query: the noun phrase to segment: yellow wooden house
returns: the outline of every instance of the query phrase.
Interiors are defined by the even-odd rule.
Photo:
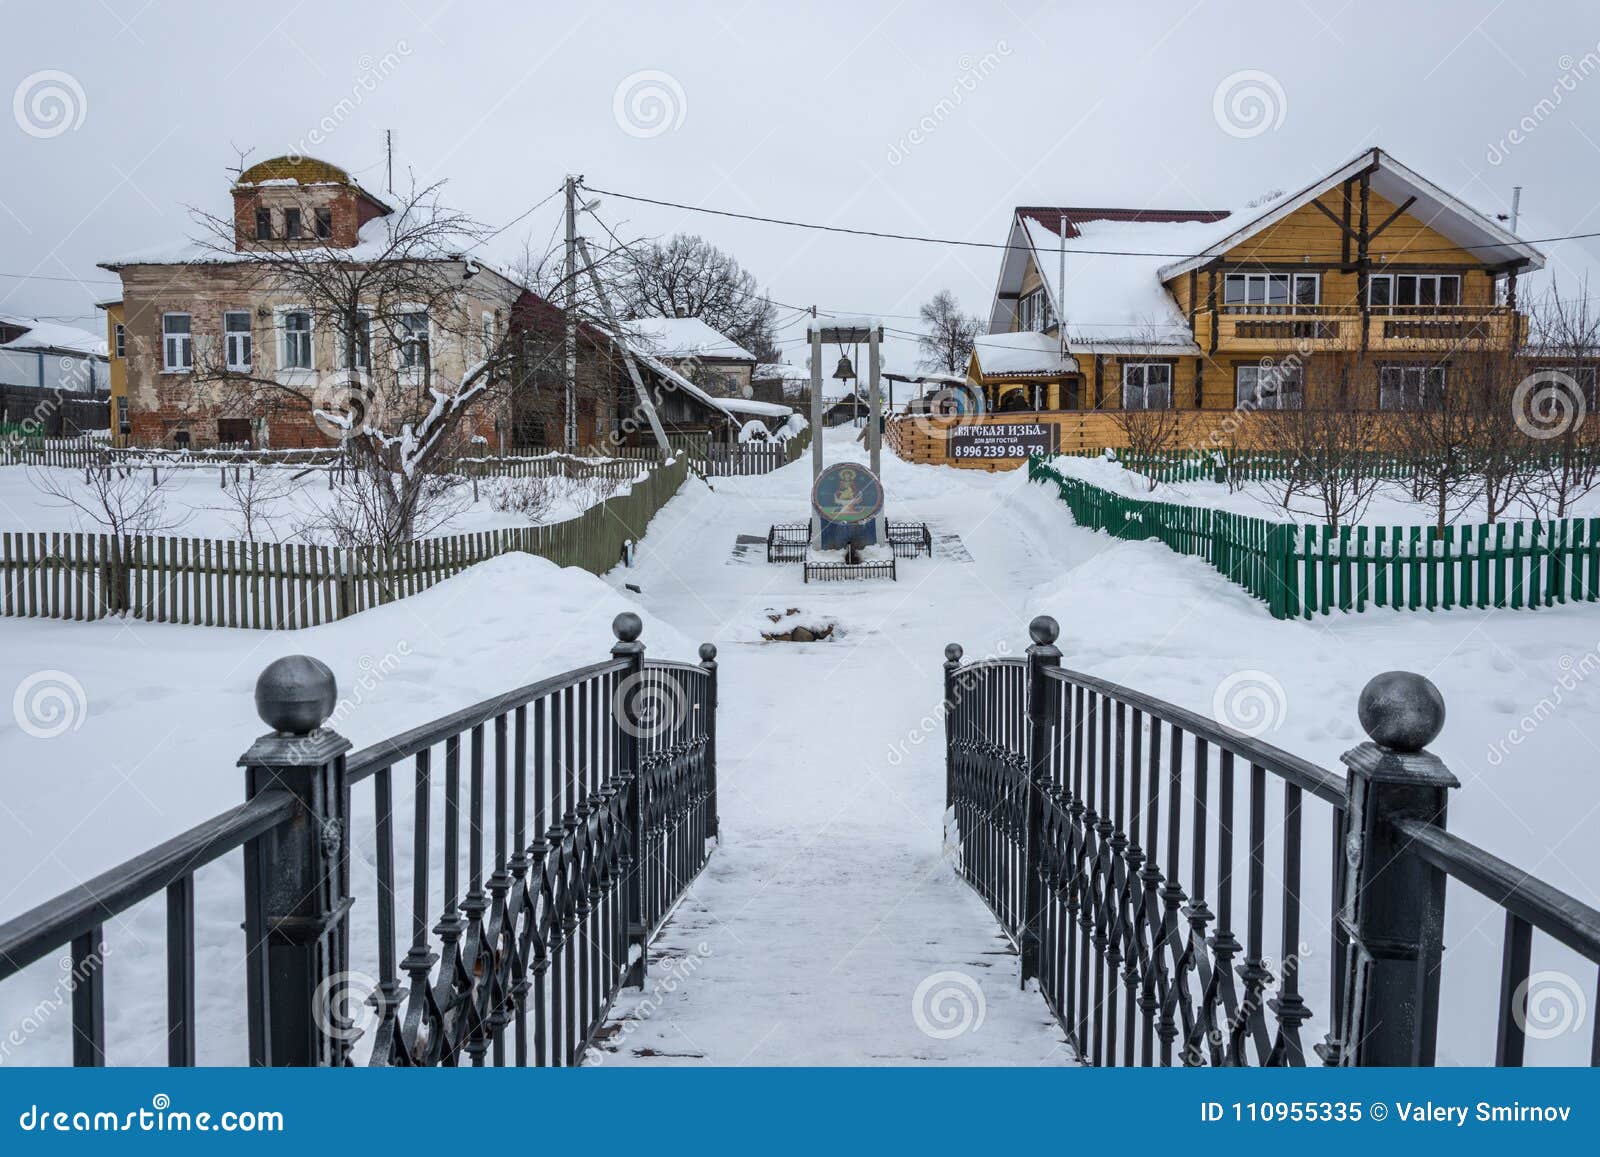
[[[1332,363],[1359,363],[1363,380],[1351,384],[1361,405],[1380,410],[1417,409],[1449,388],[1450,360],[1464,350],[1513,349],[1526,333],[1526,320],[1517,307],[1518,277],[1544,265],[1540,251],[1376,147],[1304,188],[1236,210],[1020,206],[1013,214],[989,320],[989,333],[977,338],[969,373],[995,423],[1023,416],[1058,429],[1061,447],[1118,445],[1115,409],[1159,407],[1185,411],[1186,438],[1240,412],[1297,407],[1330,380]],[[924,434],[923,443],[902,445],[910,458],[940,460],[939,434]]]

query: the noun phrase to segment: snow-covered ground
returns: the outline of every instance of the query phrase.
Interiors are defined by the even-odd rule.
[[[1260,723],[1267,740],[1330,767],[1359,739],[1355,698],[1372,674],[1399,667],[1424,672],[1442,688],[1450,718],[1434,748],[1464,783],[1452,797],[1449,827],[1592,904],[1600,904],[1600,795],[1593,772],[1600,720],[1600,610],[1588,605],[1529,611],[1378,612],[1283,623],[1200,561],[1079,529],[1053,491],[1016,472],[995,474],[906,465],[885,452],[890,515],[930,521],[941,544],[935,560],[901,561],[899,583],[803,585],[799,566],[771,566],[741,537],[805,516],[809,462],[762,476],[690,481],[649,527],[635,567],[598,579],[527,558],[500,558],[418,596],[326,627],[282,635],[143,624],[0,621],[0,691],[45,668],[72,673],[87,694],[82,726],[43,740],[0,718],[0,763],[11,773],[0,795],[0,920],[233,803],[243,789],[233,761],[258,731],[248,692],[269,659],[299,650],[327,659],[349,689],[384,656],[405,654],[340,723],[357,745],[540,675],[603,656],[614,612],[637,604],[651,654],[687,659],[703,638],[721,648],[720,781],[723,842],[656,944],[652,992],[623,995],[601,1064],[970,1063],[1030,1065],[1071,1061],[1038,995],[1018,990],[1015,958],[979,899],[956,879],[943,853],[942,648],[959,640],[970,656],[1022,652],[1031,616],[1046,611],[1061,621],[1064,662],[1238,724]],[[1452,886],[1448,911],[1442,1063],[1483,1062],[1491,1056],[1502,921],[1497,909]],[[108,929],[112,1060],[160,1062],[162,909],[156,901]],[[237,856],[201,873],[202,1060],[241,1058]],[[1307,804],[1303,991],[1316,1014],[1305,1039],[1319,1038],[1326,1013],[1326,809]],[[49,991],[59,972],[48,960],[0,988],[0,1025],[14,1023]],[[66,1013],[58,1013],[1,1063],[42,1063],[66,1056]],[[1583,1061],[1591,1024],[1531,1046],[1530,1061]],[[1534,970],[1570,973],[1591,1000],[1594,971],[1537,937]],[[831,640],[806,644],[760,640],[774,613],[785,623],[833,623]],[[851,429],[826,433],[829,460],[864,457]],[[1281,855],[1275,821],[1268,836],[1269,889]]]
[[[1221,509],[1282,522],[1321,523],[1324,516],[1315,498],[1300,494],[1293,495],[1286,509],[1281,492],[1262,482],[1248,482],[1231,492],[1226,484],[1206,481],[1158,482],[1152,487],[1147,476],[1125,469],[1112,460],[1064,455],[1052,460],[1052,466],[1065,475],[1080,478],[1110,491],[1134,498]],[[1426,502],[1415,502],[1407,485],[1396,482],[1379,483],[1367,504],[1350,521],[1374,526],[1433,525],[1437,514]],[[1464,495],[1460,502],[1452,498],[1446,520],[1453,524],[1476,524],[1487,520],[1481,496]],[[1552,518],[1554,511],[1526,501],[1514,501],[1500,517],[1503,521]],[[1566,517],[1592,517],[1600,514],[1600,488],[1570,502]]]
[[[530,484],[518,479],[480,479],[475,497],[472,483],[463,481],[440,506],[445,516],[430,533],[444,535],[553,523],[575,517],[615,490],[626,491],[628,484],[599,479],[579,480],[550,477]],[[78,469],[31,467],[0,468],[0,531],[74,531],[101,533],[109,528],[82,507],[94,508],[94,498]],[[160,468],[158,533],[201,538],[232,539],[244,536],[244,521],[238,502],[231,498],[234,475],[230,470],[225,488],[218,468]],[[320,470],[302,475],[299,468],[280,466],[260,469],[259,516],[253,527],[257,540],[276,542],[329,542],[319,516],[337,496]],[[548,506],[532,516],[516,509],[497,509],[496,496],[503,490],[527,485],[542,486],[547,492]],[[144,468],[136,478],[147,480],[152,472]]]

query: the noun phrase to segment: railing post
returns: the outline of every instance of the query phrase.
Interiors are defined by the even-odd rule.
[[[645,787],[641,764],[641,736],[649,726],[639,713],[639,702],[651,698],[644,684],[644,644],[638,640],[642,632],[642,619],[631,611],[616,615],[612,625],[617,641],[610,654],[628,664],[615,692],[613,714],[620,726],[619,776],[627,792],[625,812],[630,862],[625,866],[626,878],[625,900],[630,963],[624,983],[643,988],[646,980],[648,934],[643,905],[643,877],[647,855],[643,843],[643,798]]]
[[[1349,943],[1342,980],[1344,1021],[1326,1059],[1348,1066],[1432,1066],[1436,1044],[1446,876],[1411,853],[1395,829],[1395,821],[1408,818],[1444,828],[1449,791],[1460,783],[1438,758],[1424,750],[1443,728],[1446,707],[1436,687],[1421,675],[1396,671],[1375,676],[1359,695],[1359,720],[1370,739],[1340,757],[1349,770],[1345,853],[1348,867],[1339,918]]]
[[[719,838],[719,823],[717,781],[717,747],[716,743],[718,698],[718,665],[716,661],[717,649],[713,643],[705,642],[699,647],[700,666],[706,671],[708,679],[707,703],[708,717],[705,722],[707,738],[707,757],[709,793],[709,835],[713,838]]]
[[[958,704],[956,696],[956,675],[964,652],[960,645],[952,642],[945,647],[944,680],[944,697],[943,701],[945,734],[946,804],[946,812],[954,806],[955,778],[954,743],[955,735],[955,714]]]
[[[1047,681],[1047,670],[1060,665],[1061,652],[1054,644],[1059,634],[1059,625],[1051,616],[1037,616],[1028,627],[1033,644],[1027,649],[1028,671],[1027,701],[1028,741],[1027,826],[1023,885],[1024,905],[1021,935],[1021,983],[1039,976],[1042,951],[1041,925],[1043,917],[1044,890],[1041,874],[1044,798],[1048,789],[1049,763],[1055,733],[1055,698]]]
[[[294,818],[250,840],[244,847],[249,1056],[252,1066],[344,1066],[355,1035],[344,1013],[349,978],[347,913],[350,907],[348,852],[348,794],[344,755],[351,745],[344,737],[322,726],[335,709],[337,693],[333,671],[313,657],[298,655],[278,659],[262,670],[255,687],[257,713],[273,731],[257,740],[238,762],[245,769],[248,799],[266,792],[287,791],[300,803]]]

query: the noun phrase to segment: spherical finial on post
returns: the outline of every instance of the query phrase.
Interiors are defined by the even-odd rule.
[[[952,642],[946,646],[944,651],[946,662],[952,666],[959,665],[965,651],[960,644]]]
[[[1361,725],[1373,742],[1391,751],[1408,754],[1422,752],[1441,732],[1445,720],[1446,708],[1442,695],[1434,684],[1422,675],[1403,671],[1391,671],[1377,675],[1367,683],[1359,697],[1358,714]]]
[[[709,642],[706,642],[701,644],[698,650],[699,657],[703,663],[711,663],[715,661],[718,653],[715,645]]]
[[[622,643],[632,643],[637,641],[642,633],[642,620],[638,614],[631,612],[621,612],[614,618],[612,627],[615,637]]]
[[[318,659],[304,655],[292,655],[275,660],[264,669],[258,678],[254,692],[256,708],[261,719],[275,732],[304,736],[318,730],[332,714],[337,701],[336,679],[331,669]]]
[[[1041,615],[1034,618],[1029,625],[1029,631],[1032,641],[1037,645],[1044,646],[1053,645],[1059,636],[1059,625],[1053,617],[1046,615]]]

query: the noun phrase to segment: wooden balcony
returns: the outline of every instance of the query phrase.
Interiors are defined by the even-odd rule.
[[[1311,353],[1360,349],[1362,332],[1362,313],[1352,306],[1221,306],[1216,317],[1217,351],[1245,353]],[[1457,348],[1481,349],[1508,346],[1517,328],[1525,326],[1525,320],[1504,306],[1469,306],[1376,307],[1368,316],[1367,347],[1378,352],[1445,351]],[[1210,349],[1212,319],[1208,312],[1196,314],[1196,339],[1203,349]]]

